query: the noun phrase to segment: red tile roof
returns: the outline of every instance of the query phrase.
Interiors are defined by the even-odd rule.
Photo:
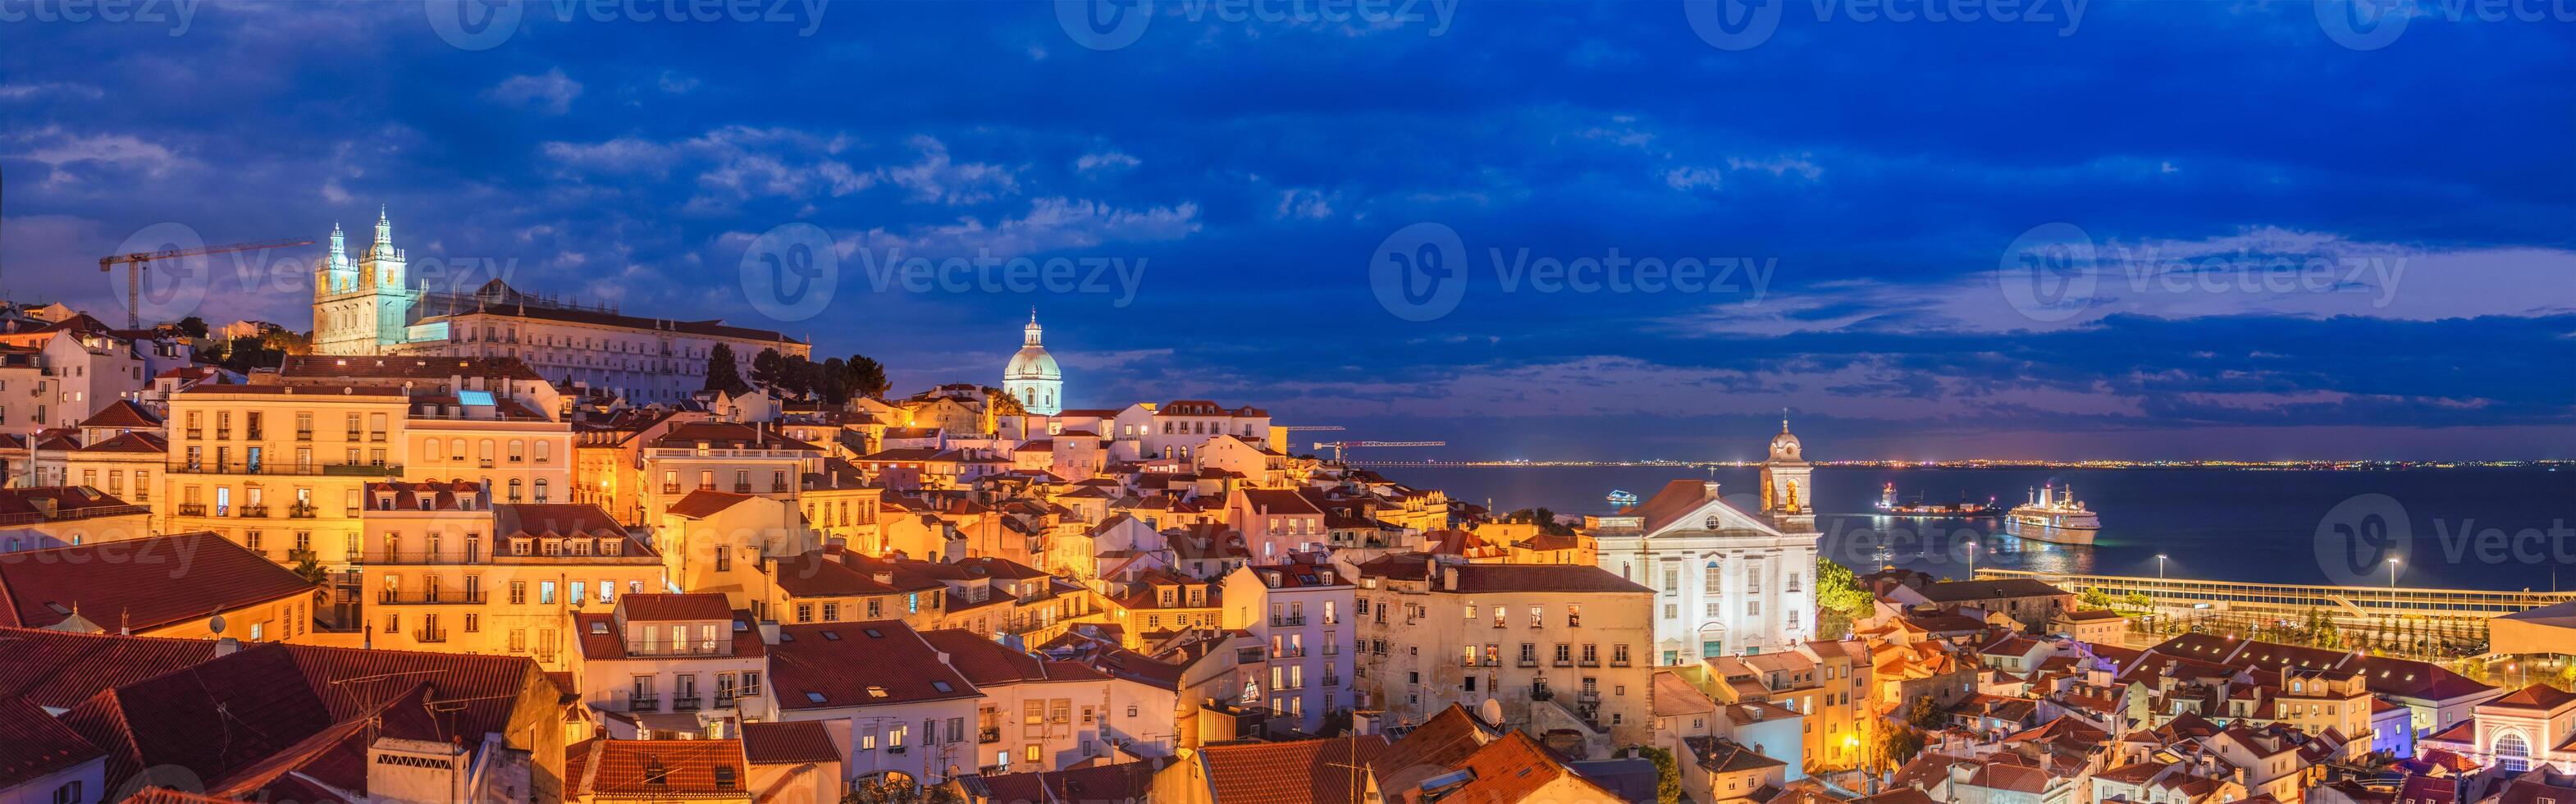
[[[843,757],[821,721],[793,721],[789,722],[756,722],[743,724],[741,732],[744,753],[748,762],[755,764],[785,764],[838,762]]]
[[[685,621],[730,620],[734,615],[724,594],[714,593],[666,594],[642,593],[621,595],[618,603],[628,621]]]
[[[0,753],[0,789],[6,789],[104,755],[103,751],[39,707],[19,697],[0,698],[0,745],[8,748]]]
[[[1562,779],[1571,779],[1584,789],[1559,792],[1570,796],[1559,800],[1615,802],[1616,796],[1571,771],[1523,732],[1515,730],[1477,750],[1458,765],[1458,769],[1472,773],[1473,778],[1447,794],[1442,800],[1466,803],[1483,802],[1498,804],[1527,801],[1541,789]]]
[[[716,491],[711,489],[697,489],[669,506],[667,513],[690,519],[704,519],[722,512],[743,501],[753,499],[752,495]]]
[[[128,637],[19,628],[0,628],[0,698],[24,698],[41,706],[65,710],[104,689],[135,682],[213,659],[216,644],[213,640]]]
[[[0,624],[41,628],[61,622],[76,610],[103,628],[146,630],[205,618],[211,614],[313,593],[317,586],[286,568],[208,531],[0,554]]]
[[[820,709],[967,698],[980,695],[972,683],[950,666],[940,661],[937,650],[900,620],[882,620],[839,623],[787,625],[780,628],[780,640],[770,647],[772,693],[779,708],[789,710]]]
[[[111,453],[166,454],[168,450],[166,436],[156,432],[126,432],[80,447],[75,451],[83,453]]]
[[[78,424],[79,429],[159,430],[164,425],[161,417],[145,409],[131,400],[119,399],[109,404]]]
[[[1373,735],[1363,737],[1322,739],[1272,743],[1218,744],[1203,746],[1200,755],[1214,804],[1358,804],[1366,794],[1364,771],[1353,771],[1353,767],[1367,768],[1375,757],[1389,747],[1384,737]]]
[[[665,800],[683,798],[748,798],[745,748],[740,740],[623,740],[593,739],[565,748],[565,797],[644,800]]]

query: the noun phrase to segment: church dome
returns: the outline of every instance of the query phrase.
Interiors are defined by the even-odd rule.
[[[1024,347],[1018,350],[1006,365],[1005,380],[1061,380],[1060,366],[1041,344],[1042,327],[1036,322],[1033,310],[1031,319],[1024,329]]]
[[[1030,345],[1018,350],[1006,365],[1005,379],[1060,379],[1061,375],[1058,363],[1042,346]]]
[[[1770,454],[1775,460],[1800,460],[1802,448],[1800,440],[1789,432],[1785,419],[1782,431],[1770,441]]]

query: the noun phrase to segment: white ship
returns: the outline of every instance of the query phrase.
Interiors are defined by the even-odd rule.
[[[2100,526],[2098,516],[2073,496],[2071,486],[2061,493],[2050,484],[2035,490],[2028,503],[2014,508],[2004,517],[2005,531],[2019,538],[2065,544],[2092,545]]]

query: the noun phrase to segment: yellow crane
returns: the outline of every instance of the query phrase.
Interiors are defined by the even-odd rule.
[[[151,262],[157,260],[204,256],[216,254],[293,247],[314,244],[312,239],[284,239],[252,243],[151,252],[141,252],[103,257],[98,261],[101,272],[110,272],[116,264],[129,264],[127,280],[128,297],[127,306],[128,329],[139,329],[139,296],[141,276]]]

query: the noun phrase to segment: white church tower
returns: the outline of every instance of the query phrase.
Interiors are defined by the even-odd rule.
[[[1768,456],[1761,470],[1763,512],[1779,530],[1790,533],[1813,532],[1815,519],[1811,495],[1812,465],[1803,459],[1801,441],[1791,433],[1784,413],[1781,432],[1771,440]]]
[[[1042,327],[1037,323],[1035,309],[1024,329],[1024,344],[1006,364],[1003,388],[1017,400],[1029,414],[1056,416],[1063,408],[1061,393],[1062,378],[1058,363],[1041,344]]]
[[[380,355],[388,345],[403,342],[414,295],[405,289],[408,263],[404,252],[393,246],[389,218],[381,208],[374,241],[354,264],[347,253],[344,234],[336,224],[330,238],[330,251],[315,271],[314,328],[313,347],[317,354],[346,355]]]
[[[1763,513],[1746,512],[1726,502],[1716,481],[1674,479],[1649,498],[1612,515],[1586,517],[1596,540],[1598,566],[1655,592],[1650,613],[1655,642],[1650,656],[1657,665],[1694,664],[1708,657],[1774,652],[1793,648],[1816,634],[1813,576],[1818,542],[1807,487],[1808,465],[1797,439],[1783,430],[1763,468]]]

